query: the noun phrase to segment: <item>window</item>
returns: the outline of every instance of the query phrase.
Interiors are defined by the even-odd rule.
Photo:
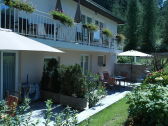
[[[85,24],[86,22],[86,16],[84,15],[82,15],[81,19],[82,17],[82,24]]]
[[[88,74],[87,73],[89,70],[89,60],[90,62],[89,57],[88,55],[82,55],[81,58],[81,63],[82,71],[84,74]]]
[[[96,20],[95,23],[95,25],[99,26],[99,21]]]
[[[104,24],[101,22],[100,23],[100,29],[103,29],[104,28]]]
[[[98,66],[106,66],[106,56],[105,55],[103,56],[98,56]]]
[[[92,18],[88,17],[87,18],[87,23],[90,24],[92,23]]]

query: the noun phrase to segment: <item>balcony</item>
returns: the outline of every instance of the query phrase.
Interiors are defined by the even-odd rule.
[[[0,4],[0,28],[11,29],[12,31],[25,36],[39,38],[63,42],[75,43],[85,45],[94,46],[98,47],[109,48],[113,50],[117,50],[119,46],[118,44],[117,46],[117,41],[114,39],[108,39],[103,36],[100,30],[98,35],[96,32],[90,33],[86,30],[88,29],[83,28],[82,24],[76,24],[71,27],[69,27],[52,18],[52,16],[47,13],[36,10],[34,13],[28,13],[14,8],[10,8],[4,4]]]

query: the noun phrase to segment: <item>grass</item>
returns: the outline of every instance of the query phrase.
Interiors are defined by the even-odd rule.
[[[89,120],[89,125],[85,125],[87,124],[87,121],[82,122],[79,126],[124,126],[125,121],[126,122],[128,115],[128,104],[126,104],[127,100],[128,99],[124,98],[114,104],[103,110],[95,115],[92,116]]]

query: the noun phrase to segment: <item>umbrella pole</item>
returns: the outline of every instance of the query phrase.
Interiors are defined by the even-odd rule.
[[[132,73],[133,65],[132,67],[133,63],[132,58],[131,60],[131,83],[132,81]]]

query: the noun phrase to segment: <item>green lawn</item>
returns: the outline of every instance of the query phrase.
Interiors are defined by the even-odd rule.
[[[126,104],[127,99],[125,98],[122,99],[114,104],[110,106],[102,111],[91,117],[90,120],[89,126],[124,126],[125,121],[127,120],[128,114],[128,104]],[[81,123],[80,126],[86,126],[86,121],[85,121]]]

